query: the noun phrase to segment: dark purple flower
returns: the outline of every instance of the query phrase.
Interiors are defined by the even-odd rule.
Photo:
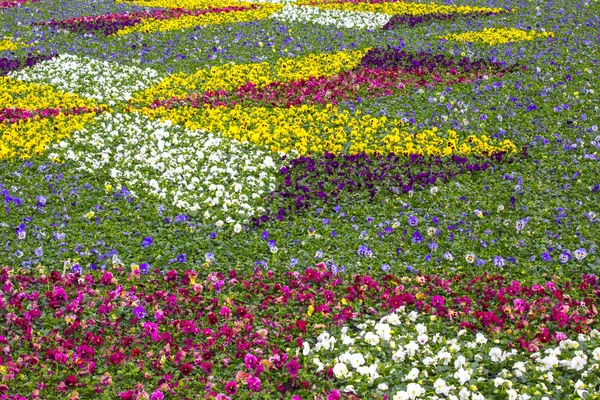
[[[143,263],[139,265],[139,267],[140,273],[144,274],[148,274],[149,270],[149,265],[147,263]]]
[[[413,243],[418,243],[422,242],[423,238],[419,231],[415,231],[412,236],[412,239]]]
[[[144,237],[142,241],[141,246],[145,248],[152,246],[153,242],[153,238],[151,237]]]
[[[298,362],[297,358],[294,358],[292,361],[288,362],[285,366],[289,373],[292,377],[297,377],[299,370],[301,367],[299,363]]]

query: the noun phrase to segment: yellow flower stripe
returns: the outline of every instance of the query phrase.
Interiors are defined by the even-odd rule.
[[[142,109],[142,113],[152,118],[164,118],[178,124],[183,124],[190,130],[201,129],[217,132],[240,141],[268,147],[273,151],[290,152],[293,148],[302,155],[309,153],[321,154],[326,151],[337,153],[342,152],[352,154],[361,152],[386,154],[392,152],[398,154],[447,155],[454,154],[477,154],[502,150],[516,151],[514,144],[508,140],[493,144],[486,135],[461,137],[454,131],[448,131],[446,135],[440,134],[436,128],[413,134],[401,130],[403,123],[399,120],[373,116],[359,113],[351,114],[347,111],[341,111],[331,105],[324,107],[303,106],[286,108],[269,108],[261,107],[245,108],[239,105],[233,107],[201,108],[196,109],[189,107],[173,109]]]
[[[398,2],[390,3],[369,3],[365,2],[355,3],[315,3],[314,0],[301,0],[300,3],[307,4],[324,9],[380,13],[393,15],[400,14],[406,14],[415,16],[440,13],[445,14],[466,14],[478,12],[492,12],[496,13],[506,11],[501,8],[473,7],[474,6],[454,6],[440,5],[432,3],[427,4],[423,3]]]
[[[179,73],[168,76],[157,85],[134,94],[130,102],[136,104],[149,104],[155,99],[168,100],[174,97],[183,98],[194,92],[200,92],[224,90],[230,91],[250,82],[262,88],[272,82],[278,81],[285,82],[295,80],[306,79],[310,77],[330,76],[353,68],[358,65],[367,50],[362,51],[346,51],[334,53],[315,54],[298,58],[280,58],[275,63],[229,64],[200,70],[191,75]]]
[[[95,113],[91,112],[81,115],[69,116],[61,114],[55,117],[22,121],[14,123],[0,123],[0,159],[17,157],[26,158],[42,153],[49,144],[69,136],[74,130],[83,128],[84,124],[94,118]],[[31,110],[36,110],[52,108],[59,108],[68,109],[85,107],[91,109],[99,105],[93,100],[80,98],[75,95],[58,91],[51,86],[32,83],[28,83],[2,76],[0,80],[0,105],[4,108],[15,108]]]
[[[224,7],[245,5],[250,4],[234,0],[167,0],[136,0],[132,1],[124,0],[119,0],[118,3],[122,3],[133,4],[141,6],[159,8],[173,8],[196,9],[220,8]]]
[[[97,102],[91,99],[83,99],[73,94],[62,92],[48,85],[24,82],[4,76],[0,76],[0,107],[5,108],[16,108],[34,110],[52,108],[93,108],[98,105]]]
[[[0,40],[0,51],[14,50],[20,47],[27,47],[31,46],[21,42],[13,42],[11,38],[6,38],[2,40]]]
[[[179,30],[201,26],[253,21],[267,18],[283,7],[282,5],[266,4],[254,9],[239,11],[215,13],[209,13],[198,16],[184,16],[179,18],[163,20],[148,19],[141,23],[127,27],[116,32],[115,35],[125,35],[136,32],[143,33],[147,33],[162,32],[174,30]],[[237,6],[241,5],[238,1]]]
[[[11,124],[0,124],[0,160],[10,158],[19,158],[23,159],[38,155],[43,153],[49,144],[56,142],[71,135],[73,131],[82,129],[86,123],[92,120],[95,116],[94,112],[73,116],[67,116],[63,114],[51,118],[37,119],[30,121],[23,121]]]
[[[537,32],[533,30],[528,32],[526,31],[513,28],[486,28],[481,31],[468,32],[457,34],[451,34],[441,37],[443,39],[455,41],[476,42],[492,45],[504,44],[513,42],[524,41],[530,41],[537,38],[554,37],[554,32]]]

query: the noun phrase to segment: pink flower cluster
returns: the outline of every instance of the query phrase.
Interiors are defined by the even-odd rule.
[[[95,16],[85,16],[77,17],[61,20],[53,20],[37,24],[65,29],[77,32],[102,31],[105,35],[109,35],[127,26],[131,26],[139,23],[146,19],[160,20],[175,19],[185,16],[197,16],[212,13],[225,13],[237,11],[242,11],[257,8],[257,5],[253,4],[248,6],[232,6],[216,8],[210,7],[206,9],[194,10],[179,8],[151,10],[147,11],[117,14],[111,14]]]
[[[3,0],[5,1],[0,1],[0,9],[17,7],[21,5],[29,2],[32,3],[36,3],[40,1],[41,0]]]
[[[84,107],[78,107],[67,109],[57,108],[52,108],[35,110],[31,110],[15,108],[4,108],[0,109],[0,123],[15,123],[20,121],[31,120],[37,118],[46,118],[55,117],[60,114],[67,115],[77,115],[89,112],[102,112],[100,108],[91,109]]]
[[[432,73],[425,69],[418,69],[409,71],[398,68],[394,69],[372,69],[367,67],[342,73],[328,77],[311,77],[307,79],[285,82],[273,82],[261,88],[250,82],[238,88],[232,93],[223,90],[198,94],[193,94],[184,99],[156,100],[152,103],[151,108],[161,107],[184,106],[200,107],[204,105],[209,105],[213,107],[224,106],[231,106],[241,103],[251,103],[264,106],[283,107],[297,106],[305,104],[337,104],[342,101],[347,101],[359,98],[369,98],[394,95],[409,87],[440,85],[444,86],[467,83],[480,78],[483,74],[479,75],[473,74],[469,76],[452,71],[446,73],[437,71]]]

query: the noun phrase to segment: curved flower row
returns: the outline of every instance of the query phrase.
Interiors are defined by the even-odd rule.
[[[16,58],[12,57],[6,57],[0,58],[0,76],[5,76],[12,72],[21,70],[36,65],[36,64],[44,61],[53,59],[55,56],[54,54],[50,54],[46,55],[42,54],[30,54],[25,57]]]
[[[212,7],[222,7],[239,6],[240,2],[237,0],[179,0],[175,3],[171,0],[116,0],[120,3],[133,4],[146,7],[161,8],[179,8],[192,10],[197,9],[206,9]]]
[[[293,58],[280,58],[275,63],[229,64],[208,69],[201,69],[191,75],[178,73],[165,77],[158,85],[150,87],[143,91],[137,92],[132,96],[131,103],[138,104],[149,104],[152,99],[164,101],[172,99],[173,97],[184,98],[195,92],[209,92],[223,90],[228,91],[236,89],[250,82],[260,88],[277,81],[282,82],[291,81],[313,77],[324,77],[334,75],[342,71],[351,69],[357,66],[364,55],[364,51],[345,51],[331,54],[313,54],[305,57]]]
[[[152,20],[157,21],[181,18],[183,16],[197,16],[214,13],[224,13],[238,11],[243,11],[257,7],[232,6],[220,8],[210,7],[206,9],[200,9],[190,10],[179,8],[175,8],[163,10],[161,9],[141,12],[137,12],[118,14],[112,14],[93,16],[76,17],[63,20],[54,20],[37,23],[39,25],[61,28],[70,30],[74,32],[80,32],[84,33],[92,31],[102,31],[104,35],[108,36],[126,27],[130,27],[141,23],[145,20]]]
[[[0,1],[0,9],[4,9],[17,7],[24,4],[31,3],[35,3],[41,1],[39,0],[4,0]]]
[[[343,151],[352,154],[364,152],[368,154],[381,153],[439,155],[492,153],[496,151],[515,151],[514,145],[509,139],[495,144],[485,135],[478,136],[470,135],[463,137],[454,131],[448,131],[445,139],[435,128],[414,134],[401,130],[402,124],[401,120],[349,112],[328,104],[324,107],[309,106],[305,105],[286,108],[254,107],[246,108],[238,104],[232,107],[206,107],[196,108],[188,106],[171,109],[162,107],[141,110],[145,115],[169,119],[177,124],[183,124],[190,130],[205,129],[211,132],[219,132],[242,142],[249,142],[269,148],[273,151],[288,153],[293,150],[302,155],[309,153],[321,154],[326,151],[337,154]]]
[[[304,157],[292,159],[285,163],[279,171],[285,180],[269,196],[267,206],[273,211],[252,220],[256,224],[264,223],[272,218],[283,220],[288,213],[301,211],[305,209],[314,209],[318,206],[336,204],[340,202],[359,201],[367,198],[371,201],[380,191],[390,195],[396,195],[430,187],[432,192],[438,191],[435,184],[442,184],[461,174],[486,171],[496,163],[515,161],[498,152],[487,158],[477,158],[474,162],[470,162],[465,158],[454,156],[443,160],[440,156],[427,158],[417,155],[412,155],[407,158],[390,154],[384,157],[378,155],[371,157],[365,154],[345,155],[337,155],[326,153],[321,157]]]
[[[195,16],[193,15],[183,15],[178,18],[170,19],[156,19],[152,18],[144,20],[141,23],[125,27],[117,31],[114,35],[126,35],[134,33],[142,33],[146,34],[156,32],[162,32],[176,30],[181,30],[201,26],[253,21],[264,19],[269,17],[281,8],[281,5],[263,3],[259,6],[254,5],[251,9],[244,9],[240,11],[230,8],[219,7],[219,9],[227,11],[215,13],[207,13]]]
[[[43,153],[49,144],[69,136],[71,132],[82,128],[86,123],[94,118],[95,114],[101,111],[93,100],[86,100],[74,95],[55,90],[53,86],[27,83],[6,77],[0,77],[0,101],[5,107],[0,113],[0,159],[13,158],[28,158]]]
[[[25,47],[29,47],[30,45],[20,42],[15,42],[10,38],[5,38],[2,40],[0,40],[0,52],[5,51],[16,50],[14,49]]]
[[[217,106],[229,106],[240,104],[247,106],[261,106],[284,107],[307,105],[328,104],[336,105],[341,102],[349,100],[377,98],[397,95],[411,88],[439,85],[451,86],[458,84],[468,83],[469,79],[462,76],[457,77],[450,75],[451,79],[444,79],[437,74],[411,76],[411,72],[399,69],[389,70],[365,68],[341,73],[330,77],[314,78],[288,82],[273,82],[262,88],[258,88],[251,82],[238,88],[233,92],[229,93],[225,91],[202,93],[195,93],[183,99],[174,98],[166,101],[155,100],[150,107],[168,107],[189,105],[196,108],[202,105]]]
[[[431,14],[453,14],[492,13],[499,13],[507,11],[502,8],[496,8],[472,6],[468,6],[442,5],[434,3],[396,2],[364,2],[336,2],[314,3],[314,6],[327,10],[340,10],[358,12],[365,12],[392,15],[399,15],[397,14],[417,16]]]
[[[159,81],[158,73],[154,70],[149,68],[141,68],[134,66],[126,66],[99,60],[67,54],[63,54],[50,60],[41,62],[31,68],[8,74],[12,78],[27,82],[47,83],[58,89],[102,102],[107,102],[110,106],[115,105],[117,101],[127,100],[132,97],[133,92],[141,90]]]
[[[419,24],[428,23],[434,21],[453,21],[459,18],[474,17],[480,17],[497,15],[508,11],[479,11],[465,14],[453,13],[437,13],[420,15],[402,14],[394,15],[382,29],[391,30],[399,29],[405,26],[413,27]]]
[[[481,31],[477,31],[454,34],[450,34],[440,38],[452,41],[476,42],[491,45],[505,44],[522,41],[530,41],[539,38],[548,38],[554,37],[554,32],[536,32],[535,30],[527,31],[514,28],[485,28]]]
[[[362,11],[352,11],[344,9],[325,9],[318,7],[306,6],[287,5],[270,17],[276,20],[286,22],[297,22],[314,23],[324,25],[330,25],[342,28],[375,29],[381,28],[387,24],[390,19],[388,15]]]

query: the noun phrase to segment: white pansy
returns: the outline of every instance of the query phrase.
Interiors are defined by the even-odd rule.
[[[333,367],[333,371],[334,375],[338,378],[344,378],[348,376],[349,375],[349,371],[345,363],[338,363]]]
[[[354,353],[349,357],[349,361],[351,365],[354,369],[356,369],[364,364],[365,364],[365,360],[364,356],[360,353]]]
[[[308,356],[306,355],[310,354],[310,344],[306,342],[303,342],[303,348],[302,353],[304,356]]]
[[[377,323],[374,327],[376,331],[376,333],[382,340],[389,341],[391,337],[391,328],[388,324],[384,323]]]
[[[595,349],[594,350],[592,353],[593,356],[596,361],[600,361],[600,347],[599,347]]]
[[[415,325],[415,328],[418,334],[422,335],[427,333],[427,328],[424,324],[420,323]]]
[[[505,355],[503,351],[499,348],[495,347],[491,349],[490,350],[488,354],[492,361],[495,362],[499,362],[504,360],[505,359]]]
[[[99,60],[67,54],[62,54],[50,60],[41,62],[32,67],[11,73],[9,77],[29,82],[48,84],[58,89],[113,105],[120,101],[128,101],[132,96],[133,92],[142,90],[160,81],[159,73],[153,69],[122,65],[117,63]]]
[[[477,333],[476,336],[475,342],[478,344],[483,344],[487,343],[488,340],[487,339],[482,333]]]
[[[367,12],[363,12],[340,10],[322,9],[318,7],[308,6],[304,6],[287,5],[270,17],[279,21],[287,22],[314,23],[324,25],[330,25],[342,28],[377,29],[382,28],[391,19],[391,15]]]
[[[575,356],[570,360],[569,367],[574,370],[580,371],[584,368],[587,363],[586,359],[580,356]]]
[[[364,341],[369,344],[373,346],[376,346],[380,341],[380,337],[376,334],[372,332],[367,332],[364,337]]]
[[[410,372],[405,376],[405,380],[414,380],[418,378],[419,374],[419,369],[415,368],[412,368]]]
[[[408,383],[407,388],[406,392],[408,393],[410,399],[415,399],[422,396],[424,393],[425,395],[425,390],[420,384],[416,383]]]
[[[463,385],[471,379],[472,373],[472,369],[468,368],[469,369],[463,369],[465,368],[461,367],[454,373],[454,378],[458,380],[460,385]]]

